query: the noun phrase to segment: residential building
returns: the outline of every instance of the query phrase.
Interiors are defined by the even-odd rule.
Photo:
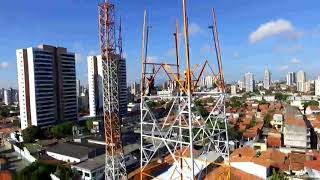
[[[311,134],[309,124],[305,121],[307,121],[303,116],[299,110],[298,108],[291,106],[287,105],[286,107],[285,105],[285,121],[283,130],[284,144],[286,147],[305,148],[310,148],[311,146]]]
[[[315,94],[316,96],[320,96],[320,77],[319,75],[317,80],[315,80]]]
[[[231,88],[231,95],[236,95],[237,93],[237,86],[236,85],[232,85]]]
[[[48,45],[40,45],[37,47],[32,47],[25,49],[19,49],[16,51],[18,76],[19,96],[21,127],[23,129],[32,125],[42,127],[42,128],[51,126],[57,123],[68,121],[75,121],[78,119],[77,110],[76,85],[75,54],[67,51],[67,49],[62,47],[56,47]]]
[[[90,116],[100,116],[103,112],[103,76],[103,64],[101,56],[90,56],[87,58],[88,64],[88,74],[89,94],[89,98]],[[119,60],[118,67],[118,71],[117,78],[118,76],[119,108],[119,112],[121,116],[123,116],[127,114],[127,95],[126,72],[126,64],[125,59],[121,58],[120,55],[116,55],[115,58],[118,62]]]
[[[304,71],[299,71],[297,74],[297,82],[296,80],[297,84],[297,91],[301,92],[305,92],[306,84],[306,75]]]
[[[12,105],[12,90],[10,89],[5,89],[4,92],[4,101],[5,105]]]
[[[81,87],[80,80],[76,80],[76,96],[79,97],[81,93]]]
[[[245,88],[244,81],[240,80],[238,82],[239,90],[241,91]]]
[[[245,74],[245,86],[246,92],[253,92],[254,90],[254,77],[253,73],[248,72],[248,73]]]
[[[270,89],[271,83],[271,74],[269,70],[265,70],[264,74],[264,78],[263,85],[264,89],[268,89],[266,90]]]
[[[135,82],[133,84],[132,82],[130,89],[130,93],[133,95],[139,95],[140,93],[140,84],[139,84]]]
[[[102,60],[101,56],[90,56],[87,58],[88,68],[88,77],[89,97],[89,102],[90,116],[101,116],[103,113],[103,71]]]
[[[208,75],[208,76],[205,77],[205,87],[208,88],[212,88],[213,86],[213,77]]]
[[[296,73],[294,72],[289,72],[287,75],[287,79],[286,77],[287,81],[286,81],[288,86],[293,86],[296,82]]]

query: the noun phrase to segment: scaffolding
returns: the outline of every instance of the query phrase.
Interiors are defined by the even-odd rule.
[[[116,180],[123,179],[127,179],[125,160],[123,151],[121,135],[121,118],[119,112],[119,107],[118,64],[117,55],[119,52],[122,59],[122,48],[121,27],[120,29],[119,38],[117,43],[116,37],[115,20],[115,10],[114,5],[109,3],[106,1],[98,5],[99,19],[99,31],[101,54],[103,63],[103,104],[104,118],[105,140],[106,144],[105,175],[105,179],[109,180],[110,179]]]
[[[216,21],[214,10],[212,10],[213,20],[212,30],[217,58],[217,74],[207,60],[202,67],[200,73],[196,73],[197,66],[192,71],[190,62],[189,49],[188,19],[186,9],[186,0],[183,0],[183,10],[184,34],[186,65],[186,69],[182,77],[180,74],[179,34],[178,23],[176,20],[176,30],[174,34],[174,39],[176,50],[176,63],[171,64],[148,62],[147,56],[148,40],[148,36],[147,11],[144,12],[143,36],[142,41],[141,106],[141,124],[140,128],[141,132],[141,158],[140,179],[160,179],[164,177],[157,172],[148,172],[148,166],[157,162],[160,164],[167,163],[172,170],[169,176],[165,176],[165,179],[202,179],[205,175],[204,170],[211,163],[209,159],[209,154],[213,152],[219,155],[227,163],[229,160],[229,152],[227,128],[227,120],[225,112],[225,87]],[[160,95],[154,92],[155,80],[165,78],[175,86],[170,94],[164,95]],[[204,72],[209,72],[213,78],[214,90],[200,90],[199,85],[199,80],[204,76]],[[212,104],[210,111],[206,116],[202,115],[198,107],[198,102],[208,97]],[[164,103],[160,108],[154,108],[155,103]]]

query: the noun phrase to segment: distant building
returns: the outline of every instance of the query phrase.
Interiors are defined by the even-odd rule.
[[[245,87],[244,81],[240,80],[238,82],[239,90],[242,91]]]
[[[320,96],[320,77],[319,75],[317,80],[315,80],[315,94],[316,96]]]
[[[246,92],[253,92],[254,90],[254,77],[253,73],[248,72],[248,73],[245,74],[245,86]]]
[[[139,95],[140,93],[140,84],[139,84],[135,82],[131,84],[130,89],[130,93],[133,95]]]
[[[232,85],[231,88],[231,93],[232,95],[236,95],[237,93],[237,86],[236,85]]]
[[[297,91],[301,92],[305,92],[306,84],[306,75],[304,71],[299,71],[297,74],[297,82],[296,80],[297,84]]]
[[[288,86],[293,86],[296,82],[296,73],[294,72],[289,72],[287,75],[286,79],[288,80],[286,81]]]
[[[266,90],[270,89],[271,83],[271,74],[269,70],[265,70],[264,74],[264,78],[263,85],[264,89],[268,89]]]
[[[4,92],[4,101],[5,105],[12,105],[12,90],[10,89],[5,89]]]
[[[103,77],[103,64],[101,56],[89,56],[87,60],[88,60],[88,74],[89,94],[89,98],[90,116],[99,116],[99,114],[103,113],[103,82],[104,84]],[[115,55],[115,59],[119,61],[118,66],[118,81],[119,103],[119,112],[121,116],[123,116],[127,114],[127,95],[126,72],[126,64],[125,59],[121,59],[120,55]]]
[[[208,76],[205,77],[205,87],[208,88],[212,88],[213,86],[213,77],[208,75]]]
[[[102,60],[101,56],[90,56],[87,58],[88,68],[88,76],[89,96],[89,102],[90,116],[98,116],[99,114],[103,114],[103,71]]]
[[[77,97],[79,97],[81,93],[81,87],[80,80],[76,80],[76,93]]]
[[[78,119],[77,110],[76,85],[75,54],[67,51],[67,49],[62,47],[56,47],[48,45],[40,45],[37,47],[32,47],[25,49],[20,49],[16,50],[18,75],[19,96],[21,127],[23,129],[30,126],[49,127],[57,123],[68,121],[75,121]]]

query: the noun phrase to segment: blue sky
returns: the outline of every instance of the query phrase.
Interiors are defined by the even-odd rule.
[[[267,68],[271,70],[273,79],[283,79],[288,71],[295,71],[302,69],[306,71],[309,78],[315,78],[320,72],[319,54],[320,50],[320,16],[319,11],[320,1],[316,0],[303,1],[299,0],[271,0],[267,1],[257,0],[200,0],[188,0],[188,11],[190,27],[190,52],[192,64],[202,63],[206,59],[213,61],[215,55],[213,50],[211,33],[207,27],[212,24],[211,10],[213,6],[216,10],[224,69],[227,81],[234,81],[242,78],[243,74],[248,71],[253,72],[258,80],[262,78],[264,69]],[[87,80],[87,67],[86,56],[99,53],[97,1],[93,0],[58,0],[50,1],[30,0],[26,1],[16,0],[0,1],[0,87],[17,86],[17,80],[15,49],[37,46],[42,43],[66,47],[77,54],[77,76],[85,85]],[[175,62],[175,57],[172,51],[174,47],[173,36],[175,21],[177,17],[182,31],[182,0],[112,0],[116,5],[117,17],[122,17],[123,26],[124,52],[127,62],[128,82],[139,81],[141,69],[141,35],[143,19],[143,10],[147,9],[149,14],[148,20],[152,28],[150,35],[150,44],[148,53],[153,61]],[[183,54],[183,47],[180,52]]]

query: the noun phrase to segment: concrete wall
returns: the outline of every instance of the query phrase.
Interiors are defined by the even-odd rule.
[[[308,148],[308,146],[307,142],[309,139],[307,133],[308,133],[307,128],[299,127],[297,126],[285,125],[284,132],[283,130],[284,138],[284,145],[288,147],[293,147]]]
[[[58,160],[64,161],[66,162],[70,162],[74,163],[74,162],[78,163],[87,159],[88,159],[88,156],[85,156],[79,159],[80,158],[76,158],[72,157],[59,154],[51,152],[46,152],[48,155]]]
[[[313,169],[312,169],[305,167],[305,172],[307,172],[310,178],[319,178],[320,176],[320,171]]]
[[[31,163],[36,161],[37,159],[31,155],[29,151],[24,147],[25,148],[21,149],[13,144],[13,147],[15,151],[16,152],[20,154],[22,155],[20,156],[22,156]]]

